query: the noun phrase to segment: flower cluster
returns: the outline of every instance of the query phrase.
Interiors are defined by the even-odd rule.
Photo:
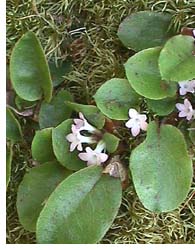
[[[176,105],[177,110],[178,108],[179,113],[178,117],[186,117],[186,118],[188,121],[195,118],[195,111],[192,106],[192,105],[188,99],[185,99],[184,102],[184,104],[178,103]],[[195,93],[195,80],[188,80],[186,81],[182,81],[178,83],[180,88],[179,87],[179,91],[180,95],[186,95],[188,93]]]
[[[79,151],[83,151],[83,144],[91,144],[98,143],[97,145],[95,149],[94,150],[89,147],[86,147],[86,152],[79,153],[78,155],[81,160],[86,161],[88,166],[96,165],[100,165],[108,159],[108,156],[105,152],[105,143],[101,140],[98,142],[97,139],[97,134],[101,133],[98,129],[89,124],[81,112],[80,111],[79,116],[80,119],[74,119],[74,123],[71,128],[72,132],[66,136],[66,138],[70,143],[70,152],[74,151],[76,149]],[[91,136],[85,136],[80,133],[83,131],[87,131],[90,135]]]

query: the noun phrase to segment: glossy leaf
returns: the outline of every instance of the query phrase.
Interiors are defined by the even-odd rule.
[[[69,175],[71,174],[71,171],[67,170],[59,165],[59,163],[55,162],[49,162],[39,166],[33,168],[27,173],[25,175],[22,181],[19,186],[17,197],[17,210],[20,222],[26,230],[34,232],[36,228],[36,223],[40,213],[44,206],[47,200],[50,195],[60,183],[62,181]]]
[[[82,112],[84,116],[90,124],[94,125],[95,127],[99,129],[103,128],[105,122],[105,118],[104,116],[99,110],[96,106],[92,105],[87,105],[79,104],[67,101],[64,103],[69,107],[77,112]]]
[[[137,51],[158,46],[162,46],[166,41],[173,33],[172,31],[169,31],[169,28],[171,20],[171,15],[166,13],[158,12],[160,13],[149,11],[139,11],[141,12],[134,13],[129,16],[123,20],[119,27],[118,32],[118,37],[127,48],[131,48],[136,51]]]
[[[170,114],[175,108],[176,98],[174,97],[170,97],[168,98],[167,98],[159,100],[155,100],[147,99],[147,104],[149,108],[150,109],[156,114],[160,116],[164,116]]]
[[[76,149],[72,152],[70,152],[70,143],[67,141],[66,136],[71,133],[71,127],[73,123],[73,121],[72,119],[68,119],[53,129],[52,134],[52,140],[54,153],[58,161],[64,166],[69,169],[74,170],[78,170],[83,168],[87,166],[86,165],[83,161],[79,159],[78,155],[79,153]]]
[[[86,244],[99,242],[111,225],[117,213],[121,203],[122,194],[121,189],[121,184],[119,179],[108,176],[101,176],[102,168],[94,166],[83,169],[72,175],[60,184],[50,197],[46,205],[42,211],[38,220],[37,227],[37,243],[54,244]]]
[[[33,139],[32,144],[32,148],[31,146],[32,151],[32,155],[34,159],[35,160],[41,163],[42,163],[54,160],[55,158],[52,145],[52,128],[48,128],[38,131],[36,131],[36,133]]]
[[[169,96],[173,96],[176,92],[177,87],[175,83],[171,82],[167,82],[161,79],[161,77],[158,66],[158,60],[161,48],[150,48],[152,49],[147,49],[140,52],[129,58],[125,65],[125,69],[127,78],[131,84],[135,91],[141,95],[150,99],[162,99]]]
[[[140,200],[147,209],[156,212],[165,212],[173,210],[179,206],[185,199],[189,191],[192,180],[192,162],[188,154],[186,144],[183,135],[177,128],[170,125],[162,125],[159,129],[155,123],[153,122],[149,124],[147,132],[147,137],[145,141],[133,150],[130,159],[130,168],[132,175],[135,188]]]
[[[44,95],[45,101],[50,102],[52,95],[52,83],[47,62],[45,58],[43,50],[39,41],[36,36],[33,32],[29,31],[23,35],[21,39],[17,42],[12,52],[10,63],[10,71],[12,84],[18,96],[25,100],[32,101],[36,100],[41,99],[42,95]]]
[[[103,136],[103,141],[105,142],[106,146],[106,150],[110,153],[112,153],[116,151],[120,141],[120,139],[114,135],[109,133],[105,133]]]
[[[72,68],[71,62],[69,61],[65,61],[63,62],[57,66],[56,66],[55,62],[49,62],[49,66],[51,75],[52,83],[53,81],[53,86],[56,87],[61,84],[64,80],[63,76],[67,75],[70,72]]]
[[[22,140],[22,134],[21,127],[18,121],[13,114],[9,108],[6,108],[6,135],[7,139],[9,139],[14,142],[17,142]]]
[[[12,161],[13,153],[13,146],[11,142],[7,147],[6,145],[6,186],[7,188],[10,180],[11,170]]]
[[[58,125],[63,121],[67,119],[71,116],[72,110],[66,104],[65,106],[65,101],[72,101],[73,98],[69,92],[65,90],[61,90],[56,96],[54,96],[49,104],[44,102],[42,104],[40,109],[39,118],[39,122],[41,130],[43,128],[54,127]]]
[[[177,35],[168,40],[161,52],[160,54],[159,61],[159,65],[162,78],[168,80],[177,81],[190,80],[194,78],[195,76],[195,58],[194,54],[195,50],[194,41],[193,37],[180,35]]]
[[[126,79],[113,78],[102,85],[97,91],[94,97],[98,108],[100,109],[103,114],[112,119],[119,120],[124,120],[128,119],[128,111],[130,107],[136,107],[139,101],[139,95],[132,89],[130,85]]]

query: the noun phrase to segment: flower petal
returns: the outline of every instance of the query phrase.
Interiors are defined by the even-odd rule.
[[[80,120],[81,118],[84,122],[85,119],[84,116],[80,111],[79,114]]]
[[[186,89],[182,88],[180,88],[179,91],[180,95],[185,95],[187,93]]]
[[[66,137],[66,138],[69,142],[73,142],[75,140],[75,136],[72,132],[70,135],[69,133]]]
[[[80,129],[84,124],[84,121],[80,119],[74,119],[74,121],[76,129]]]
[[[79,153],[78,156],[81,160],[86,161],[88,161],[88,153]]]
[[[105,162],[108,158],[108,155],[105,153],[101,153],[100,152],[99,157],[101,161],[101,163]]]
[[[93,154],[94,152],[90,147],[86,147],[86,152],[89,154]]]
[[[134,137],[138,135],[140,132],[140,126],[135,126],[131,128],[131,132]]]
[[[76,142],[72,142],[70,145],[70,152],[73,152],[75,149],[77,145],[77,143]]]
[[[184,104],[178,103],[177,102],[176,107],[179,111],[184,111],[185,109],[185,108]]]
[[[189,112],[186,117],[187,120],[191,120],[193,115],[193,112]]]
[[[184,104],[187,109],[191,109],[192,107],[191,103],[187,100],[189,99],[185,99],[184,102]]]
[[[133,119],[129,119],[131,120],[128,120],[125,124],[126,127],[130,128],[134,126],[135,122],[135,120]]]
[[[186,111],[181,111],[178,116],[181,117],[186,117],[187,115]]]
[[[129,117],[132,118],[137,118],[138,112],[134,109],[129,109]]]
[[[80,142],[77,146],[77,150],[80,151],[84,150],[83,149],[82,144]]]
[[[143,121],[141,121],[140,124],[141,129],[145,131],[147,130],[148,124],[147,122]]]
[[[147,120],[147,116],[144,114],[140,114],[139,117],[140,122],[145,121]]]
[[[186,85],[188,84],[188,80],[186,81],[182,81],[178,82],[179,86],[182,88]]]

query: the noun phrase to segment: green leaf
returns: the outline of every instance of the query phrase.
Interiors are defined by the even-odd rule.
[[[55,62],[51,61],[50,63],[49,61],[49,66],[51,75],[52,83],[53,81],[53,86],[56,87],[61,84],[64,80],[63,76],[67,75],[72,69],[72,66],[70,61],[65,61],[60,64],[61,65],[56,66]]]
[[[131,48],[137,51],[158,46],[162,46],[166,41],[173,33],[172,31],[168,31],[170,25],[171,19],[171,15],[166,13],[159,13],[148,11],[139,11],[141,12],[134,13],[129,16],[123,20],[119,27],[118,32],[118,37],[127,48]]]
[[[71,133],[72,133],[71,128],[73,121],[72,119],[69,119],[65,121],[52,130],[52,140],[54,153],[58,161],[64,166],[69,169],[74,170],[78,170],[83,168],[87,166],[86,165],[78,156],[79,152],[76,149],[72,152],[70,152],[70,142],[67,141],[66,136]]]
[[[139,100],[139,95],[132,89],[130,85],[126,79],[113,78],[102,85],[97,91],[94,97],[98,108],[100,109],[103,114],[112,119],[119,120],[124,120],[128,119],[128,112],[129,108],[134,107],[138,104]]]
[[[94,167],[89,167],[75,173],[60,184],[50,197],[46,205],[41,213],[37,223],[37,239],[38,243],[63,244],[81,244],[98,243],[105,234],[111,225],[117,213],[121,203],[122,193],[120,180],[106,175],[101,176],[101,167],[92,166]]]
[[[25,100],[32,101],[36,100],[41,99],[42,95],[44,95],[45,101],[50,102],[52,95],[52,83],[47,62],[45,58],[43,50],[39,41],[36,36],[33,32],[29,31],[23,35],[21,39],[17,42],[12,52],[10,63],[10,71],[12,83],[15,90],[18,96]]]
[[[167,82],[161,79],[161,77],[158,66],[158,60],[161,48],[150,48],[152,49],[147,49],[140,52],[129,58],[125,66],[126,74],[127,78],[136,92],[141,95],[150,99],[162,99],[169,96],[173,96],[176,92],[177,87],[175,83],[171,82]]]
[[[79,104],[67,101],[64,103],[69,107],[77,112],[81,112],[90,124],[94,125],[95,127],[99,129],[103,128],[105,122],[105,118],[104,116],[99,110],[96,106],[91,105],[87,105]]]
[[[190,127],[189,134],[189,136],[193,144],[195,145],[195,121],[193,121]]]
[[[109,133],[105,133],[103,136],[103,141],[105,142],[106,146],[106,150],[110,153],[112,153],[116,151],[120,141],[120,139],[114,135]]]
[[[6,108],[6,135],[7,139],[9,139],[14,142],[17,142],[22,140],[22,134],[21,127],[18,121],[13,114],[9,108]]]
[[[192,162],[188,154],[186,144],[182,133],[176,128],[170,125],[162,125],[159,129],[155,123],[156,122],[151,122],[148,127],[146,140],[136,148],[133,151],[130,158],[130,167],[136,191],[141,201],[146,208],[155,212],[165,212],[173,210],[179,206],[185,199],[189,191],[192,180]]]
[[[13,144],[11,143],[7,146],[6,147],[6,186],[7,188],[10,180],[11,170],[12,161],[13,153]]]
[[[195,56],[193,55],[193,51],[195,51],[194,42],[194,41],[193,37],[180,35],[177,35],[168,40],[161,52],[160,54],[159,61],[159,65],[162,78],[168,80],[177,81],[190,80],[194,78],[195,76]]]
[[[55,158],[52,145],[52,128],[48,128],[38,131],[36,131],[36,133],[33,139],[32,144],[32,148],[31,146],[32,151],[32,155],[34,159],[35,160],[41,163],[42,163],[54,160]]]
[[[40,213],[50,195],[55,189],[59,184],[63,180],[72,173],[72,172],[62,167],[58,163],[54,161],[55,162],[49,162],[39,166],[33,168],[27,173],[25,175],[21,183],[20,183],[17,195],[17,210],[20,222],[26,230],[34,232],[36,228],[36,223]]]
[[[40,110],[39,116],[39,120],[40,128],[54,127],[61,123],[63,121],[67,119],[71,116],[72,110],[64,103],[66,100],[70,101],[74,100],[73,99],[71,95],[68,91],[64,90],[62,90],[55,96],[54,96],[49,104],[44,102],[42,104]]]
[[[171,97],[167,98],[159,100],[155,100],[147,99],[147,104],[149,108],[150,109],[156,114],[160,116],[164,116],[169,114],[175,109],[176,97]]]

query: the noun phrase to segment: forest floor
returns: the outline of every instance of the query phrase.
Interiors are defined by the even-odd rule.
[[[123,47],[117,36],[117,30],[120,23],[127,15],[143,10],[164,11],[172,14],[172,25],[179,34],[181,27],[187,26],[190,27],[195,27],[195,1],[177,0],[162,1],[150,0],[66,0],[53,1],[37,0],[32,1],[24,0],[7,1],[7,63],[9,64],[10,53],[17,40],[28,30],[34,31],[40,39],[48,60],[55,60],[56,63],[71,59],[73,67],[70,73],[65,76],[64,83],[67,87],[74,95],[76,100],[81,103],[91,103],[93,95],[99,86],[109,79],[116,77],[124,77],[123,64],[133,53],[133,52]],[[111,244],[120,243],[128,244],[139,243],[195,243],[195,182],[193,182],[191,189],[185,203],[172,212],[168,213],[154,214],[145,209],[140,202],[131,183],[128,189],[124,192],[122,205],[118,215],[110,229],[100,243],[107,243]],[[35,243],[35,235],[24,230],[19,222],[16,209],[16,198],[18,185],[21,181],[26,170],[29,169],[32,163],[32,158],[30,150],[30,137],[29,140],[25,145],[21,144],[14,145],[14,157],[12,165],[12,171],[11,180],[7,192],[7,243],[16,244]],[[22,127],[26,127],[29,123],[27,119],[21,118]],[[79,33],[75,33],[75,29],[79,29]]]

